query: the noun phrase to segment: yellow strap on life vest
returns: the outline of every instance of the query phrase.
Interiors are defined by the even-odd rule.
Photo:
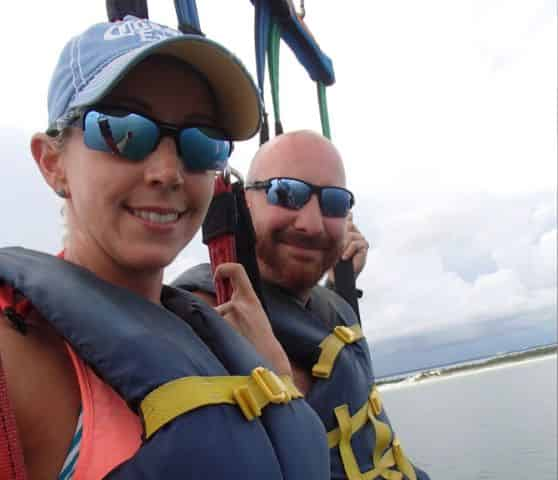
[[[398,439],[393,437],[393,433],[389,425],[377,419],[382,411],[382,405],[378,390],[374,386],[366,403],[351,417],[347,403],[333,410],[340,427],[328,433],[328,444],[330,449],[339,446],[340,455],[349,480],[371,480],[381,478],[388,480],[403,480],[403,473],[411,480],[416,480],[416,474],[413,467],[404,454]],[[351,437],[370,420],[375,432],[375,446],[372,455],[374,468],[366,472],[361,472],[351,445]]]
[[[145,437],[149,438],[162,427],[177,417],[194,409],[210,405],[225,404],[238,405],[248,421],[253,420],[256,416],[260,416],[263,408],[270,403],[287,403],[292,399],[303,397],[290,376],[285,375],[280,377],[273,372],[263,367],[256,367],[249,376],[197,377],[184,377],[171,381],[160,386],[148,394],[141,403],[140,407],[145,427]]]
[[[319,378],[329,378],[337,356],[345,345],[353,343],[364,337],[360,326],[356,324],[350,327],[344,326],[336,326],[331,334],[329,335],[320,343],[321,353],[317,363],[312,367],[312,375]]]

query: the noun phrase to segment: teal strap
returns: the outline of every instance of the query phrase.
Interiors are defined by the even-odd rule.
[[[330,129],[328,109],[327,104],[326,89],[325,85],[321,82],[317,82],[318,98],[319,103],[320,115],[322,129],[322,133],[326,138],[331,139],[331,133]]]
[[[279,57],[281,34],[281,29],[279,23],[273,19],[270,26],[268,48],[268,60],[270,80],[274,114],[275,122],[275,134],[278,135],[284,132],[283,131],[280,115],[279,90]]]

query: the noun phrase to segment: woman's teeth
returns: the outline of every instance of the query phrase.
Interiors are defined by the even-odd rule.
[[[162,214],[150,211],[136,210],[130,210],[133,215],[150,222],[155,223],[163,224],[175,222],[178,218],[179,214],[175,212],[173,213]]]

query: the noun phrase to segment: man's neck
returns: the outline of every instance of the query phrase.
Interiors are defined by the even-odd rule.
[[[296,298],[303,306],[307,305],[311,295],[311,289],[306,290],[304,291],[300,291],[294,290],[288,286],[282,284],[273,279],[266,278],[262,275],[262,280],[271,285],[281,290],[287,294],[291,296]]]

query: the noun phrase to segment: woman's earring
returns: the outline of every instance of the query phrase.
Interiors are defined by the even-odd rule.
[[[61,189],[55,190],[55,192],[59,197],[64,199],[68,197],[66,190],[63,188],[59,188]]]

